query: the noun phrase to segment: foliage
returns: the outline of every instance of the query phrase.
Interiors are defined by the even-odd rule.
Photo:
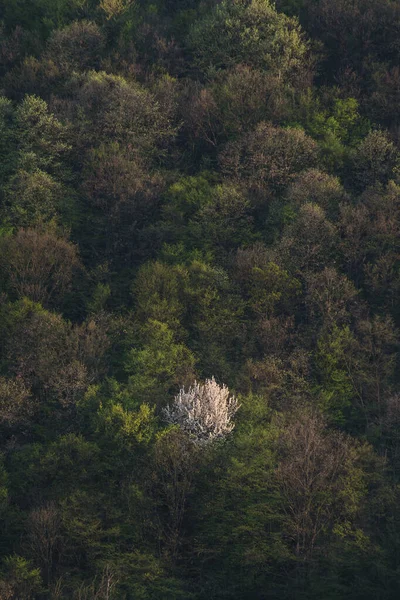
[[[303,68],[307,58],[308,44],[297,22],[277,12],[269,0],[253,0],[249,2],[237,0],[231,2],[224,1],[217,4],[213,11],[206,15],[200,22],[193,26],[188,38],[189,46],[193,48],[194,62],[206,73],[210,68],[217,69],[229,68],[235,64],[246,64],[273,71],[280,77],[293,77]]]
[[[400,283],[399,2],[385,0],[152,0],[0,0],[0,553],[0,600],[347,600],[393,600],[399,598],[400,408],[399,368]]]

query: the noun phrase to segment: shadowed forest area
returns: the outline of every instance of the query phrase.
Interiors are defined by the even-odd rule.
[[[398,600],[400,593],[400,383],[399,379],[400,273],[400,2],[394,0],[224,0],[0,0],[0,600]]]

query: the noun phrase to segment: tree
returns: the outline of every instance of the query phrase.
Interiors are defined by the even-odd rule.
[[[343,425],[351,420],[351,415],[357,392],[354,386],[353,367],[354,354],[357,343],[353,334],[348,326],[339,327],[335,324],[330,331],[324,332],[320,337],[317,344],[317,349],[314,357],[317,374],[319,380],[318,393],[318,406],[326,418],[337,425]]]
[[[307,288],[306,304],[312,321],[317,323],[324,328],[330,329],[334,325],[340,326],[350,322],[353,313],[357,313],[357,309],[362,310],[357,304],[357,297],[359,293],[352,283],[346,276],[342,275],[335,269],[331,267],[326,267],[323,271],[316,273],[310,273],[305,276]]]
[[[327,219],[324,211],[318,205],[307,203],[300,207],[297,217],[285,229],[277,248],[276,260],[291,272],[305,273],[307,271],[317,271],[334,262],[338,244],[338,234],[334,225]]]
[[[368,469],[368,454],[372,455],[372,449],[355,442],[340,432],[328,430],[323,418],[317,414],[305,411],[291,420],[281,434],[278,444],[278,465],[276,473],[277,485],[281,495],[281,508],[286,516],[285,532],[289,537],[295,555],[309,562],[313,554],[323,551],[325,541],[341,532],[342,537],[357,535],[368,544],[367,533],[358,528],[357,516],[361,513],[368,491],[369,476]]]
[[[383,418],[386,408],[386,402],[392,395],[392,389],[396,360],[396,349],[395,345],[396,335],[392,320],[388,317],[375,316],[371,319],[359,319],[354,332],[347,326],[340,327],[334,326],[331,332],[324,332],[318,342],[316,360],[321,386],[321,401],[325,408],[343,422],[343,409],[346,409],[348,426],[373,435],[375,426]]]
[[[342,88],[355,83],[360,94],[360,87],[365,97],[368,93],[371,71],[380,62],[390,66],[397,66],[398,60],[398,46],[396,42],[399,23],[399,16],[398,7],[389,0],[356,0],[352,3],[345,0],[338,0],[333,7],[329,0],[321,0],[317,2],[311,2],[307,0],[302,4],[304,9],[303,18],[311,35],[324,43],[325,54],[326,58],[323,67],[326,81],[330,82],[339,76],[339,81]]]
[[[41,408],[52,405],[57,411],[59,415],[66,414],[83,395],[89,385],[94,383],[107,372],[105,357],[109,344],[105,327],[93,320],[83,324],[72,326],[59,315],[46,311],[40,306],[26,299],[9,306],[7,316],[9,337],[5,345],[5,354],[9,369],[41,402]],[[44,411],[41,415],[46,419],[49,415]]]
[[[1,266],[8,279],[11,290],[19,297],[27,296],[35,302],[41,302],[46,306],[51,306],[61,300],[66,292],[70,289],[74,273],[81,267],[76,247],[65,239],[51,232],[42,232],[38,229],[19,229],[15,235],[8,236],[1,239],[2,253]]]
[[[100,0],[100,9],[105,13],[107,20],[108,20],[120,17],[132,4],[134,0]]]
[[[83,71],[91,69],[98,69],[100,65],[102,55],[105,48],[105,38],[103,34],[95,23],[88,21],[76,21],[64,28],[53,31],[47,44],[46,56],[53,61],[62,74],[69,75],[75,70],[79,70]]]
[[[267,190],[280,191],[294,180],[297,173],[311,167],[315,166],[317,162],[317,144],[300,129],[276,127],[268,123],[260,123],[254,131],[247,133],[236,142],[229,143],[221,154],[220,159],[221,166],[225,174],[243,181],[249,188],[263,192]]]
[[[374,71],[372,75],[375,85],[375,89],[367,101],[368,114],[376,121],[380,123],[385,127],[389,129],[398,127],[400,120],[399,106],[400,102],[399,94],[400,84],[399,86],[400,70],[397,64],[388,70],[387,63],[386,63],[374,65]]]
[[[12,600],[16,598],[20,600],[34,600],[43,589],[40,574],[40,570],[32,567],[31,563],[23,557],[16,555],[5,558],[2,576],[0,580],[0,592],[4,600]]]
[[[33,95],[27,95],[18,107],[16,111],[16,125],[20,149],[25,153],[34,153],[37,162],[36,167],[45,169],[56,170],[60,164],[60,160],[67,154],[70,149],[67,131],[67,127],[62,124],[54,115],[50,113],[47,103],[42,99]]]
[[[48,585],[52,577],[52,573],[62,545],[61,526],[61,522],[59,513],[54,505],[50,504],[35,509],[29,514],[28,533],[26,540],[26,545],[36,564],[39,564],[41,568],[43,581]]]
[[[229,390],[225,385],[221,386],[213,379],[207,379],[203,385],[196,382],[186,391],[182,388],[171,404],[163,410],[163,416],[168,423],[179,425],[185,431],[199,444],[210,442],[224,437],[234,429],[233,417],[240,407],[235,396],[230,396]]]
[[[1,163],[0,176],[1,186],[3,186],[12,172],[17,160],[17,141],[15,136],[14,121],[15,115],[11,101],[7,98],[3,96],[0,96],[0,151]]]
[[[289,118],[296,94],[286,78],[282,79],[276,74],[257,68],[253,68],[246,64],[239,64],[230,69],[219,74],[209,88],[217,105],[217,114],[224,137],[230,139],[254,129],[259,122],[270,120],[275,123],[284,121]]]
[[[196,241],[197,245],[224,258],[228,252],[242,245],[249,243],[254,238],[253,227],[253,208],[249,199],[237,186],[227,183],[214,186],[207,202],[189,222],[187,236],[189,245],[190,240]],[[221,249],[219,253],[216,249]]]
[[[114,75],[103,72],[90,71],[84,74],[75,74],[71,83],[73,94],[73,101],[72,108],[79,114],[76,123],[76,134],[78,147],[85,149],[98,146],[101,141],[107,144],[114,142],[125,148],[126,155],[133,158],[138,157],[144,160],[154,159],[158,162],[174,136],[174,131],[169,114],[162,110],[154,95],[136,81],[128,81],[121,76]]]
[[[395,179],[400,167],[400,153],[394,144],[389,138],[387,134],[383,131],[375,130],[368,134],[366,138],[359,144],[354,154],[352,163],[352,176],[355,180],[357,190],[362,190],[369,186],[373,186],[379,184],[386,185],[391,179]]]
[[[0,427],[10,431],[18,430],[29,424],[30,420],[36,409],[35,403],[31,396],[31,392],[19,378],[11,379],[0,376]]]
[[[310,202],[319,206],[324,210],[329,217],[337,217],[340,204],[348,202],[349,197],[340,182],[339,178],[315,169],[309,169],[299,174],[288,188],[286,197],[288,201],[292,203],[297,207]]]
[[[193,138],[193,143],[205,142],[210,150],[222,143],[233,139],[255,128],[259,122],[270,120],[275,123],[284,121],[291,118],[297,95],[287,80],[280,79],[278,75],[272,74],[259,68],[253,68],[246,64],[239,64],[227,70],[219,72],[208,85],[201,85],[197,82],[190,82],[186,84],[186,91],[187,97],[182,94],[183,100],[182,117],[189,136]]]
[[[134,221],[142,221],[149,211],[154,210],[156,205],[156,196],[159,191],[161,181],[159,176],[147,171],[144,162],[140,156],[134,157],[116,142],[108,145],[103,145],[90,151],[85,166],[85,180],[83,184],[83,188],[92,204],[103,212],[108,219],[116,220],[121,213]]]
[[[297,21],[277,12],[269,0],[238,0],[230,1],[224,0],[219,3],[198,22],[192,28],[188,37],[188,44],[193,54],[194,62],[204,74],[214,70],[230,68],[236,64],[244,64],[271,71],[280,78],[285,78],[292,81],[303,76],[308,67],[309,55],[309,45]]]
[[[133,296],[135,301],[138,318],[142,321],[150,319],[165,323],[172,331],[179,331],[182,326],[182,319],[185,313],[184,292],[184,287],[188,274],[186,269],[178,267],[172,267],[158,261],[145,263],[140,269],[132,287]]]
[[[374,303],[382,301],[382,293],[386,294],[386,301],[392,309],[398,288],[396,263],[398,254],[397,243],[399,232],[400,187],[392,181],[385,189],[379,186],[366,190],[355,205],[342,205],[340,210],[339,229],[341,236],[341,249],[344,267],[358,285],[364,284],[367,289],[373,289],[374,293],[369,297],[369,301]]]
[[[184,520],[190,495],[193,491],[194,478],[201,464],[201,457],[198,446],[187,436],[186,432],[175,429],[163,431],[156,443],[154,449],[154,471],[152,484],[150,490],[159,508],[161,536],[166,551],[171,558],[176,560],[179,554],[182,538]]]
[[[181,241],[189,251],[196,249],[209,256],[213,253],[217,254],[217,259],[226,259],[229,251],[240,245],[248,243],[254,238],[253,227],[253,216],[254,208],[248,196],[240,187],[229,182],[216,184],[204,174],[197,177],[183,178],[177,182],[168,190],[166,203],[163,208],[163,224],[166,238],[176,243]]]
[[[184,289],[186,309],[185,324],[191,338],[191,347],[195,353],[198,360],[197,365],[203,377],[212,371],[219,380],[229,380],[237,374],[237,366],[240,360],[242,349],[244,331],[240,324],[240,319],[243,314],[244,306],[242,301],[226,271],[220,267],[208,263],[204,260],[191,260],[188,270],[190,275]]]
[[[132,155],[131,148],[117,142],[109,144],[102,144],[88,152],[84,165],[82,190],[90,210],[90,226],[87,231],[90,238],[99,245],[98,253],[102,253],[105,246],[107,257],[116,261],[130,263],[134,252],[136,239],[140,232],[148,223],[151,217],[158,208],[164,180],[160,174],[149,171],[144,159],[136,153]]]
[[[24,169],[19,169],[11,179],[7,187],[5,196],[6,204],[5,216],[13,226],[20,227],[33,227],[42,225],[58,218],[62,208],[62,202],[65,191],[60,183],[59,183],[49,174],[39,169],[35,169],[28,171]]]
[[[129,353],[126,363],[126,370],[129,375],[129,388],[133,396],[140,402],[147,402],[151,405],[161,406],[168,400],[168,396],[179,386],[192,378],[195,364],[195,359],[191,351],[182,343],[175,341],[173,333],[165,323],[153,320],[149,320],[143,327],[141,333],[142,347],[132,349]]]
[[[241,285],[241,289],[253,313],[257,318],[274,316],[276,313],[289,312],[293,309],[293,303],[299,294],[300,285],[299,281],[292,277],[287,272],[272,261],[261,244],[257,244],[244,250],[238,249],[235,266],[235,276]]]

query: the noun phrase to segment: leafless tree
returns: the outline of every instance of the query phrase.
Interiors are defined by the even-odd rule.
[[[364,476],[360,462],[360,448],[348,437],[340,432],[329,430],[324,419],[320,414],[304,410],[296,415],[292,415],[290,421],[283,430],[278,450],[279,462],[276,474],[282,501],[282,508],[286,516],[287,531],[293,543],[296,555],[304,560],[310,558],[321,536],[328,535],[335,527],[348,522],[357,512],[364,490]]]
[[[57,509],[52,503],[33,510],[30,515],[29,522],[29,531],[27,536],[26,543],[35,560],[41,567],[44,580],[48,583],[51,579],[53,566],[55,558],[59,553],[61,548],[61,530],[59,513]]]
[[[13,379],[9,379],[4,377],[0,377],[0,424],[8,427],[12,427],[23,424],[27,421],[34,411],[34,403],[31,397],[30,390],[25,386],[23,381],[17,378]]]
[[[83,585],[74,593],[73,600],[111,600],[116,597],[114,594],[118,581],[112,568],[106,564],[100,577],[96,577],[90,585]]]
[[[58,298],[62,298],[69,288],[75,271],[80,265],[77,253],[76,247],[65,239],[61,238],[50,232],[43,232],[33,229],[20,229],[15,236],[5,237],[2,241],[0,250],[6,260],[1,260],[0,265],[9,277],[11,286],[18,296],[27,296],[33,301],[42,303],[47,307]]]
[[[181,543],[183,522],[188,500],[192,489],[193,478],[198,468],[201,456],[200,447],[196,444],[181,430],[172,430],[161,437],[155,447],[154,461],[155,469],[152,481],[152,493],[159,508],[157,512],[159,520],[159,529],[161,533],[161,537],[165,550],[170,557],[176,558]]]

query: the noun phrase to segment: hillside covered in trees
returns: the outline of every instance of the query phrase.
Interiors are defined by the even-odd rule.
[[[396,0],[231,0],[0,0],[0,600],[398,600],[400,593],[400,383],[399,379],[400,275],[400,2]]]

